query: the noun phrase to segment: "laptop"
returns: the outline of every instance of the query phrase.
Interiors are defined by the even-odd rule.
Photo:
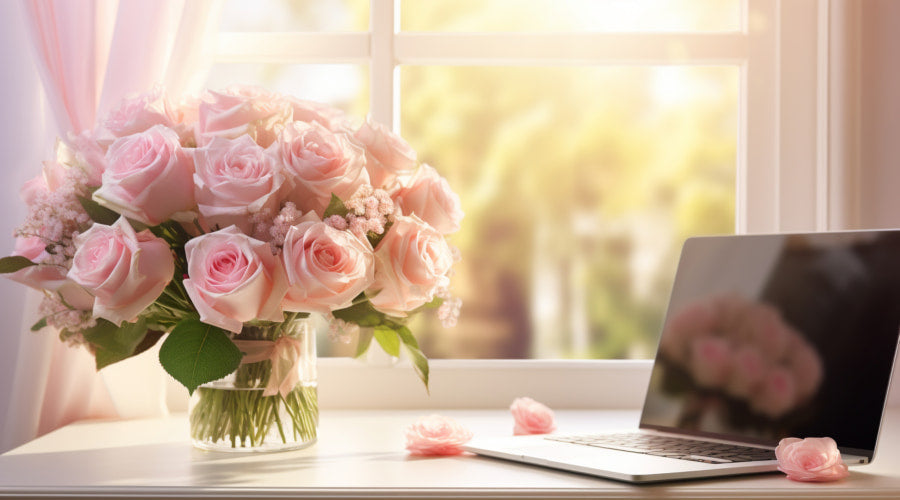
[[[550,435],[487,437],[471,441],[465,448],[477,454],[636,483],[652,482],[776,471],[774,448],[782,437],[831,437],[835,439],[847,464],[866,464],[873,460],[900,335],[900,229],[799,234],[717,236],[689,238],[683,246],[638,428],[620,432],[602,428],[591,434],[567,435],[564,428]]]

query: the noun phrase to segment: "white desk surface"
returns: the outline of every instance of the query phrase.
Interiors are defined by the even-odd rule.
[[[317,444],[307,449],[283,453],[239,455],[198,451],[189,444],[187,420],[183,414],[159,419],[74,423],[0,456],[0,496],[43,498],[113,498],[128,497],[161,498],[507,498],[846,498],[900,498],[900,408],[888,412],[877,457],[872,464],[852,468],[850,477],[836,484],[806,484],[791,482],[779,473],[720,479],[637,486],[587,476],[473,456],[414,458],[405,453],[403,428],[429,411],[323,411]],[[637,411],[556,411],[560,431],[575,432],[606,426],[621,427],[637,424]],[[444,411],[439,413],[455,418],[478,435],[511,434],[512,421],[508,411]]]

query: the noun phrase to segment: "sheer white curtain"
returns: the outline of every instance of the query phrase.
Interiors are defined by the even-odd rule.
[[[56,128],[44,127],[44,134],[62,137],[88,129],[120,99],[129,93],[149,90],[154,84],[163,83],[174,95],[195,90],[204,79],[209,63],[207,42],[217,31],[220,8],[218,0],[156,0],[152,2],[124,0],[25,0],[21,5],[19,19],[6,19],[5,23],[20,23],[25,26],[33,48],[33,57]],[[94,417],[129,417],[157,415],[165,411],[163,373],[150,353],[108,368],[101,375],[95,372],[92,357],[82,349],[71,349],[60,343],[51,332],[31,333],[27,329],[36,319],[32,308],[27,307],[20,329],[18,319],[7,325],[6,335],[19,335],[17,355],[4,361],[16,363],[5,415],[0,451],[78,419]],[[29,177],[38,174],[40,167],[38,163],[9,166],[0,175],[19,186],[20,170],[29,170]],[[45,159],[52,155],[51,149],[42,152]],[[17,344],[0,340],[4,346]]]

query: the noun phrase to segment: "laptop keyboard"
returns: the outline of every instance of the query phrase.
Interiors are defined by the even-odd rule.
[[[766,460],[775,460],[775,455],[773,450],[744,446],[641,433],[620,433],[616,434],[585,435],[575,436],[547,436],[546,439],[550,440],[643,454],[694,461],[712,464],[720,464]]]

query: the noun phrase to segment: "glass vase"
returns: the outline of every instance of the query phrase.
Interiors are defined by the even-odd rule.
[[[318,413],[315,330],[311,318],[297,318],[285,322],[260,325],[247,325],[232,338],[245,355],[238,369],[225,378],[199,386],[192,395],[189,408],[190,431],[193,445],[203,450],[233,452],[268,452],[292,450],[310,446],[316,441]]]

